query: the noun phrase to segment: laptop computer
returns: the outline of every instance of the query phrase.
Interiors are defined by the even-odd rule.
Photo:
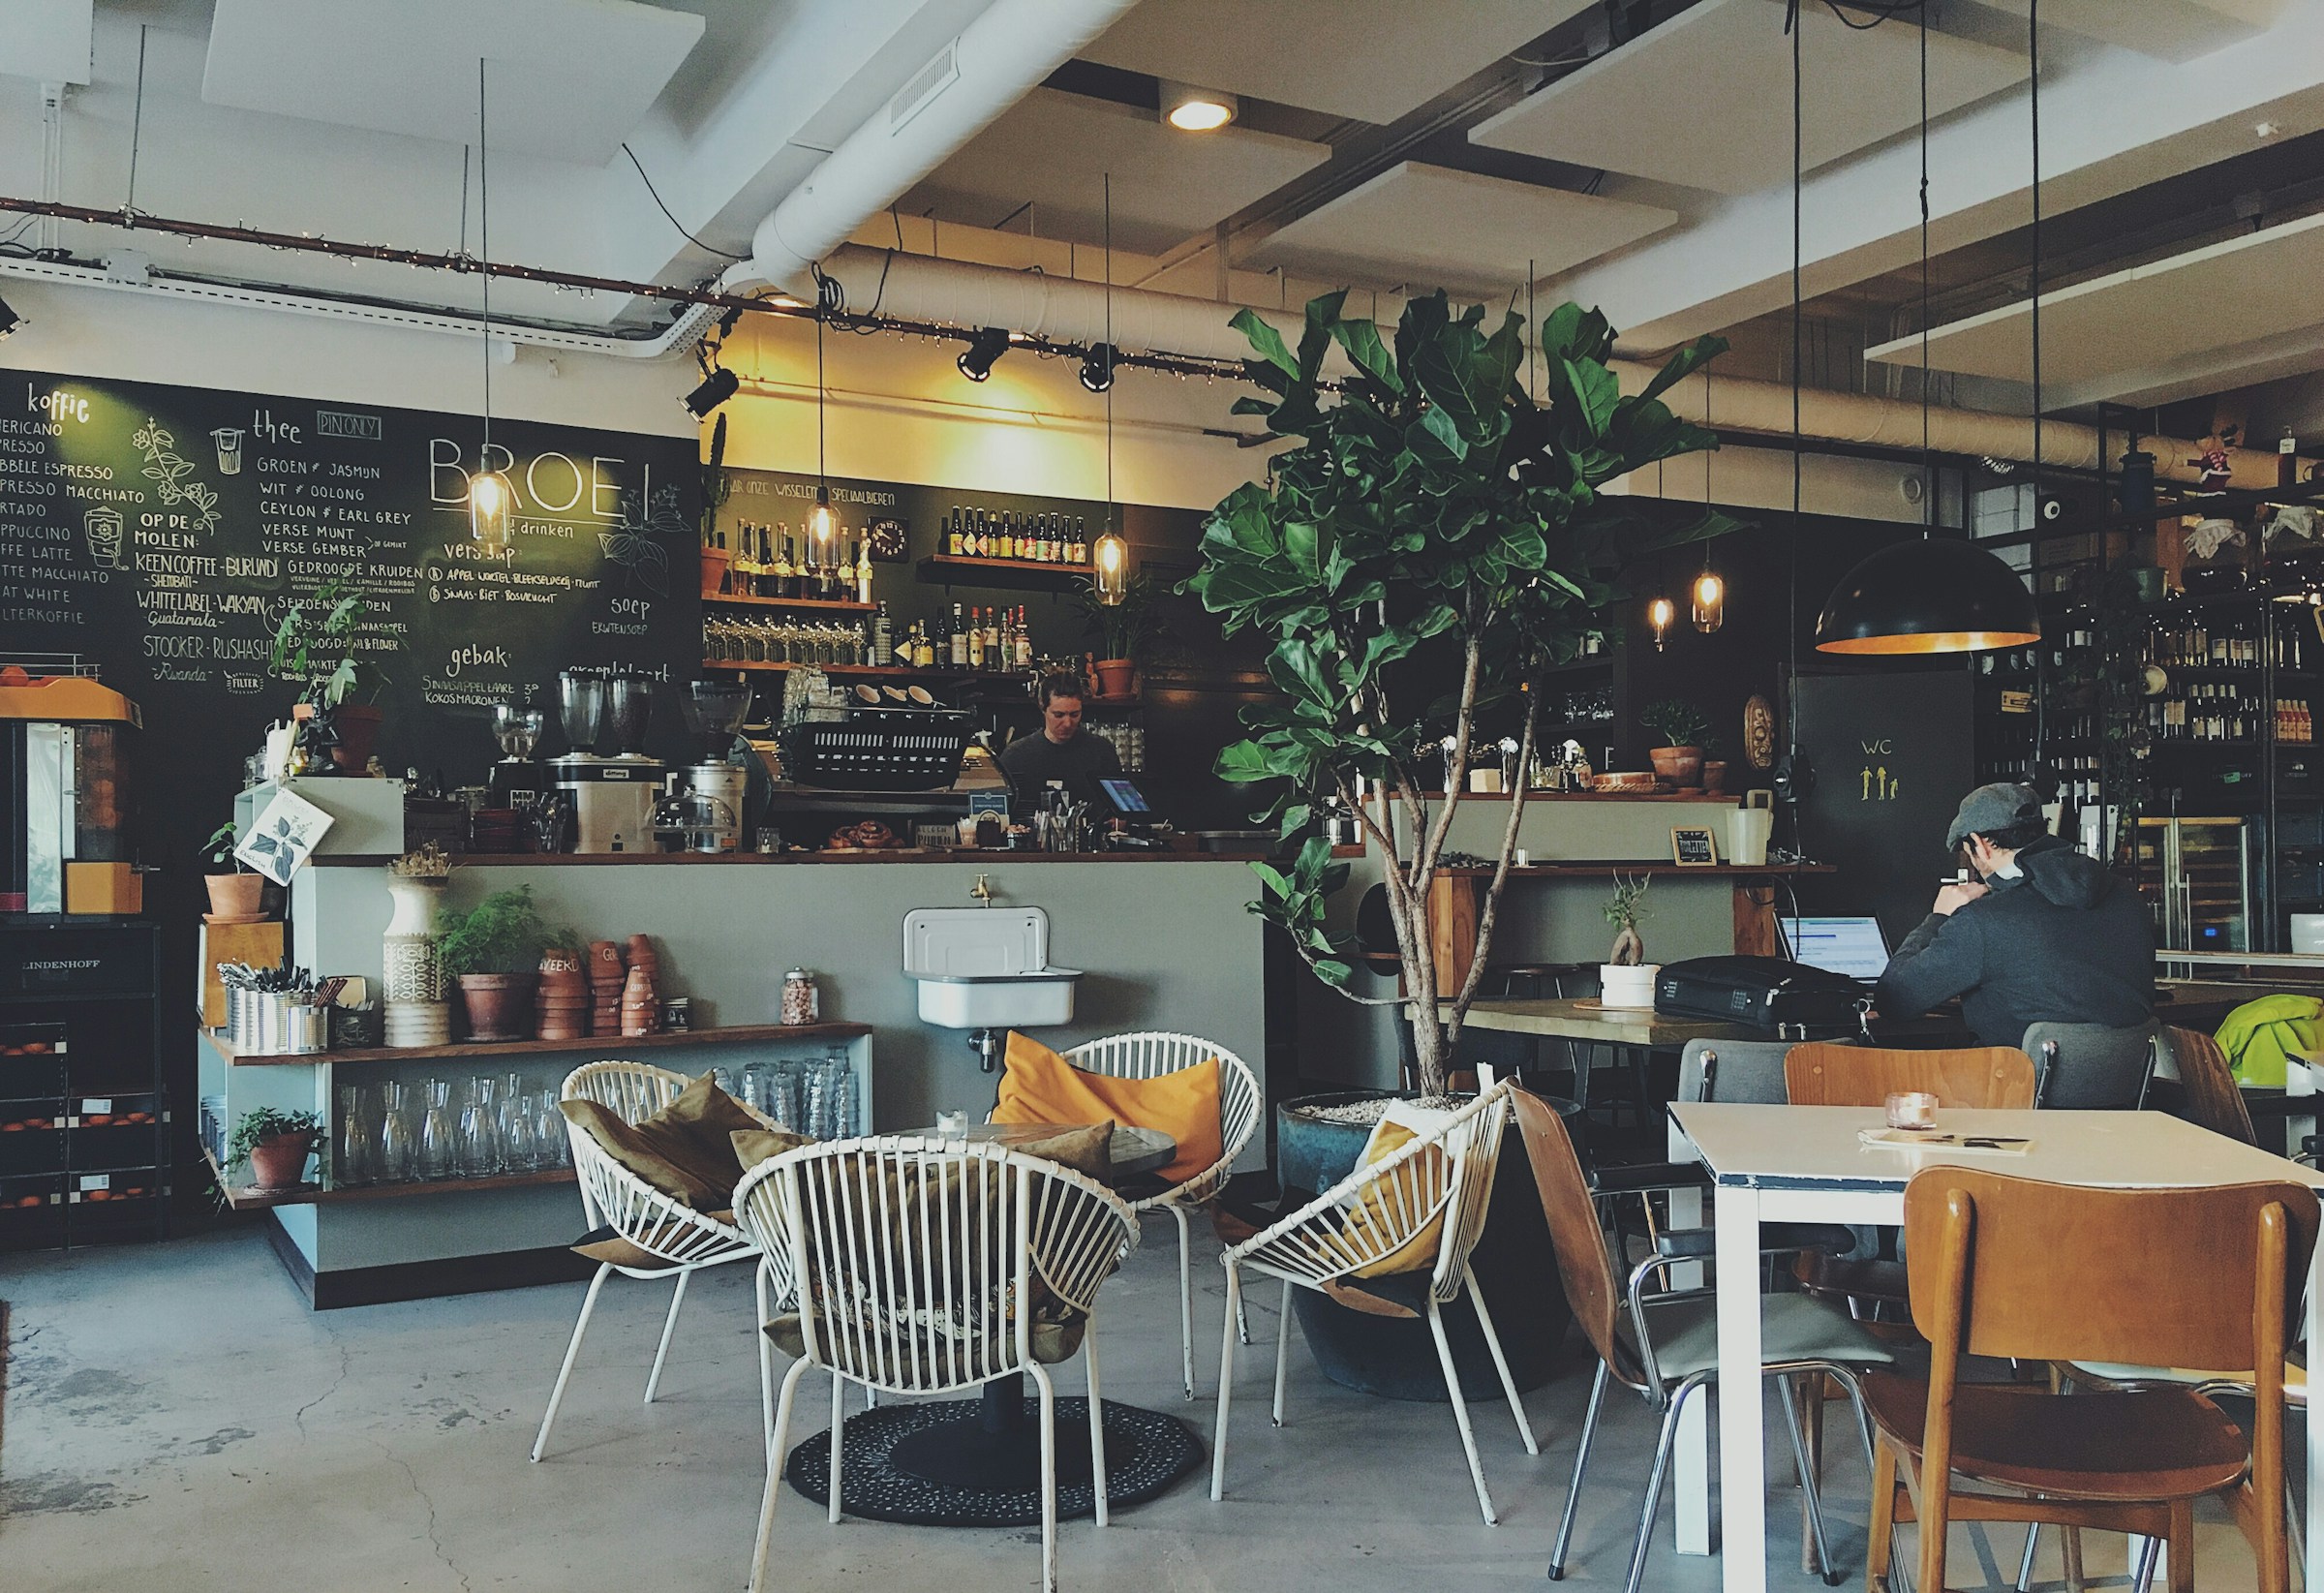
[[[1794,961],[1851,978],[1869,987],[1881,978],[1892,955],[1878,918],[1870,915],[1787,917],[1780,920],[1783,936]]]

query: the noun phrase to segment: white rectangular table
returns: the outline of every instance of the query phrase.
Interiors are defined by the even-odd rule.
[[[1862,1146],[1857,1130],[1881,1124],[1881,1109],[1680,1102],[1669,1107],[1680,1136],[1711,1172],[1713,1183],[1720,1386],[1723,1391],[1758,1391],[1761,1359],[1758,1231],[1762,1222],[1792,1221],[1901,1225],[1906,1182],[1923,1167],[1949,1163],[2061,1183],[2156,1189],[2290,1179],[2324,1188],[2323,1175],[2156,1112],[1945,1111],[1939,1118],[1948,1131],[2032,1136],[2033,1148],[2023,1155],[1892,1150]],[[1727,1593],[1764,1593],[1766,1584],[1765,1466],[1762,1400],[1737,1394],[1719,1400],[1723,1586]],[[2324,1420],[2309,1424],[2305,1586],[2324,1589]],[[2324,1246],[2318,1247],[2308,1293],[2307,1337],[2319,1343],[2318,1302],[2324,1276]]]

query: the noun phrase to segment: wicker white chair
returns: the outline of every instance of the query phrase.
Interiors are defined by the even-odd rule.
[[[568,1122],[567,1131],[588,1231],[607,1227],[657,1261],[652,1268],[600,1263],[592,1280],[558,1374],[530,1459],[540,1460],[602,1286],[613,1273],[648,1281],[675,1277],[676,1285],[646,1387],[644,1402],[654,1401],[689,1278],[703,1268],[758,1258],[759,1248],[736,1223],[717,1220],[656,1189],[612,1159],[582,1128]],[[577,1067],[563,1082],[562,1099],[592,1099],[633,1124],[668,1104],[692,1081],[687,1074],[629,1060],[603,1060]],[[762,1426],[771,1433],[773,1422],[773,1353],[763,1334],[759,1335]],[[782,1277],[754,1267],[760,1322],[768,1317],[771,1298],[780,1298]],[[770,1127],[773,1120],[751,1113]]]
[[[1221,1156],[1206,1169],[1173,1186],[1129,1203],[1139,1216],[1165,1210],[1176,1222],[1178,1238],[1178,1276],[1180,1297],[1182,1378],[1186,1398],[1195,1397],[1189,1217],[1219,1193],[1231,1176],[1233,1166],[1259,1127],[1264,1108],[1263,1093],[1248,1064],[1228,1049],[1192,1035],[1162,1031],[1140,1031],[1089,1041],[1063,1054],[1064,1059],[1081,1071],[1121,1079],[1149,1079],[1194,1066],[1213,1057],[1219,1059]]]
[[[1467,1291],[1528,1454],[1541,1453],[1468,1259],[1483,1228],[1512,1103],[1506,1083],[1484,1092],[1427,1132],[1368,1166],[1362,1166],[1306,1205],[1223,1253],[1228,1288],[1210,1497],[1222,1499],[1243,1271],[1278,1278],[1283,1284],[1273,1392],[1272,1422],[1282,1425],[1293,1287],[1320,1291],[1398,1251],[1441,1219],[1437,1254],[1426,1275],[1424,1313],[1433,1334],[1483,1520],[1497,1524],[1442,1318],[1442,1307]]]
[[[1036,1286],[1086,1319],[1081,1345],[1086,1369],[1096,1523],[1107,1525],[1108,1513],[1094,1303],[1097,1290],[1139,1241],[1132,1209],[1097,1182],[1059,1165],[988,1144],[951,1145],[917,1136],[888,1136],[803,1147],[753,1167],[736,1189],[738,1222],[798,1286],[803,1352],[780,1382],[749,1583],[752,1593],[767,1589],[771,1537],[797,1385],[810,1364],[833,1372],[828,1520],[841,1519],[841,1393],[846,1381],[900,1394],[930,1395],[970,1389],[1021,1372],[1032,1376],[1039,1394],[1043,1484],[1043,1589],[1055,1589],[1056,1490],[1053,1380],[1032,1350],[1033,1311],[1013,1306],[1037,1299]],[[916,1201],[920,1220],[890,1224],[890,1199]]]

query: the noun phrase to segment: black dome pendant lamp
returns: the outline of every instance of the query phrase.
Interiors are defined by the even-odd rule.
[[[1847,656],[1916,656],[2006,649],[2039,642],[2041,631],[2036,601],[2017,573],[1993,553],[1965,539],[1933,536],[1888,547],[1864,559],[1843,577],[1823,606],[1814,633],[1818,652]],[[1920,183],[1923,452],[1932,525],[1937,497],[1933,453],[1929,445],[1929,249],[1927,22],[1925,4],[1919,20],[1921,56]],[[2038,475],[2040,411],[2038,346],[2038,220],[2034,239],[2034,388],[2035,468]],[[2038,56],[2031,87],[2038,130]],[[2036,131],[2034,191],[2038,218],[2038,143]]]

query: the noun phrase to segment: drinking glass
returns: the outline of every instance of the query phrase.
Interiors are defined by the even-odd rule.
[[[829,1118],[829,1139],[852,1139],[858,1133],[855,1093],[850,1063],[844,1053],[836,1051],[828,1056],[820,1067],[826,1082],[826,1109]]]
[[[389,1081],[381,1086],[382,1109],[379,1137],[379,1178],[383,1182],[411,1182],[416,1176],[416,1149],[406,1087],[400,1083]]]
[[[432,1077],[425,1085],[426,1102],[417,1136],[417,1177],[426,1181],[449,1180],[460,1176],[461,1167],[456,1118],[451,1102],[451,1081]]]
[[[376,1182],[380,1176],[380,1129],[372,1119],[368,1091],[359,1086],[340,1088],[341,1142],[333,1173],[333,1183],[340,1187],[358,1186]]]
[[[559,1107],[557,1092],[545,1088],[538,1094],[535,1127],[535,1146],[539,1171],[550,1171],[570,1166],[570,1145],[566,1128],[566,1120]]]
[[[775,1063],[771,1069],[768,1114],[786,1129],[803,1133],[808,1131],[803,1120],[802,1068],[795,1060]]]
[[[775,1115],[769,1104],[769,1069],[766,1063],[752,1062],[746,1064],[743,1072],[741,1099],[746,1106],[771,1117]]]

